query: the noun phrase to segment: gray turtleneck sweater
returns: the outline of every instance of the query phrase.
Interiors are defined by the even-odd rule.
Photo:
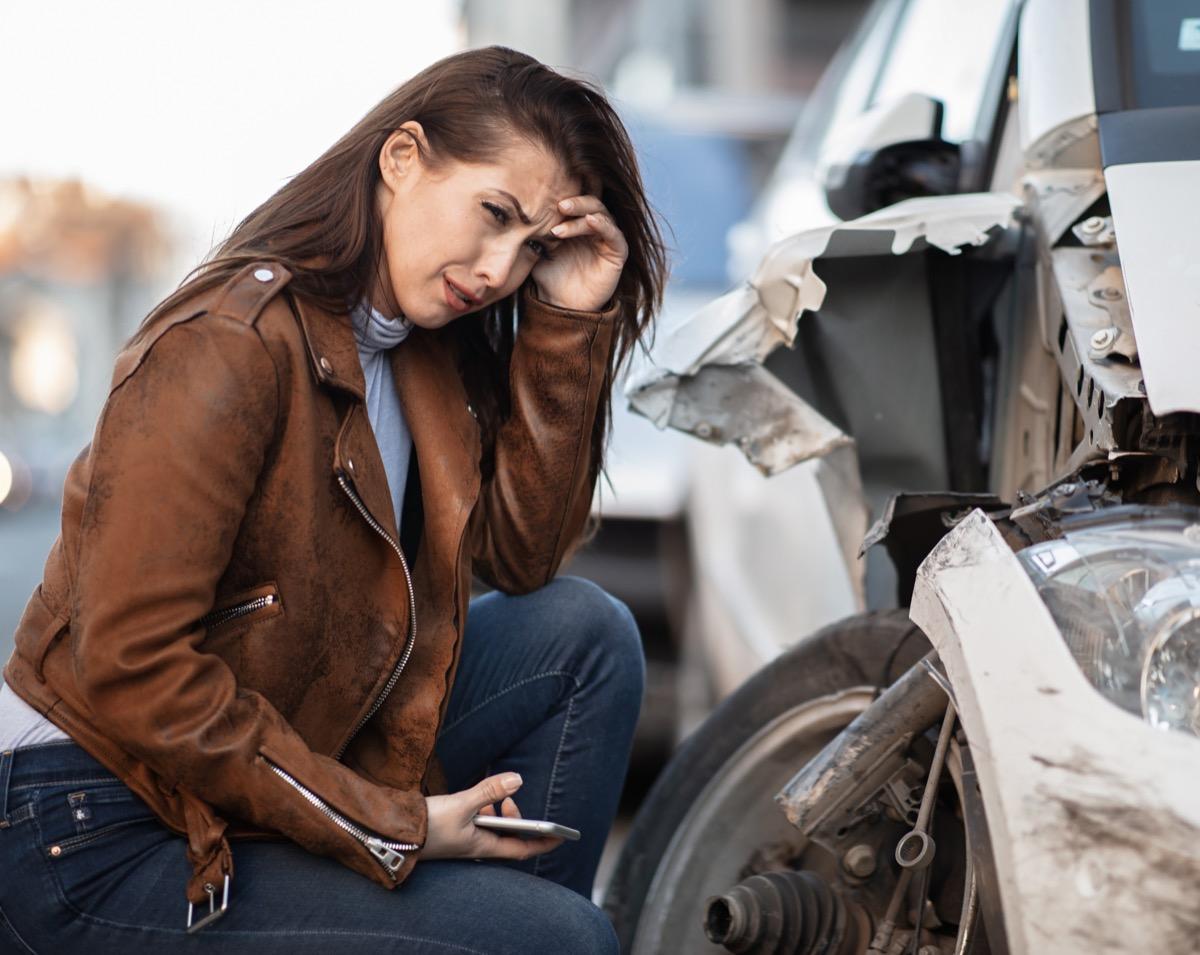
[[[381,455],[392,498],[397,531],[400,527],[405,488],[412,448],[411,436],[395,389],[388,352],[406,338],[413,325],[403,318],[387,318],[364,301],[351,314],[366,386],[366,409]]]
[[[412,326],[403,317],[390,320],[364,302],[352,311],[351,315],[366,387],[366,407],[369,420],[377,440],[393,502],[397,531],[400,525],[405,488],[412,448],[412,440],[394,384],[388,352],[406,338]],[[52,741],[70,739],[60,729],[23,701],[6,684],[0,687],[0,751]]]

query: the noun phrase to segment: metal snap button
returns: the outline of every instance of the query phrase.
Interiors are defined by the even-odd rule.
[[[319,364],[322,370],[327,374],[332,374],[334,368],[327,358],[321,357],[319,360]]]
[[[274,278],[274,274],[272,270],[265,268],[259,268],[253,272],[254,278],[261,282],[266,283],[272,281]]]
[[[51,847],[49,851],[51,855],[56,857],[61,855],[62,851],[61,846],[56,845]]]

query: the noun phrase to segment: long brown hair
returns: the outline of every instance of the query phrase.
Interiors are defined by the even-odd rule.
[[[375,282],[383,237],[375,200],[380,175],[378,157],[385,141],[404,121],[416,120],[424,130],[430,152],[425,161],[488,162],[516,136],[543,146],[559,159],[568,175],[592,186],[627,239],[630,252],[614,296],[620,307],[613,351],[593,433],[593,480],[600,469],[609,425],[613,378],[647,330],[661,303],[667,268],[664,240],[643,188],[635,154],[623,124],[599,88],[558,73],[525,54],[496,46],[454,54],[433,64],[388,95],[334,145],[246,217],[151,315],[170,309],[192,295],[222,283],[251,261],[275,259],[294,275],[288,288],[338,314],[368,295]],[[508,367],[514,335],[515,295],[476,315],[454,321],[444,330],[457,340],[462,373],[483,427],[486,471],[495,434],[508,412]]]

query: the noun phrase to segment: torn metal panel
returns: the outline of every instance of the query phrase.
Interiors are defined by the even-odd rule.
[[[824,256],[898,255],[930,245],[954,255],[965,245],[983,245],[997,229],[1010,225],[1020,201],[1008,192],[911,199],[847,223],[806,231],[779,242],[770,249],[754,276],[746,283],[713,302],[676,327],[662,331],[651,355],[632,372],[626,394],[632,407],[662,428],[680,423],[695,425],[727,418],[737,394],[722,394],[711,377],[700,387],[692,385],[703,367],[757,364],[781,344],[791,347],[802,312],[821,308],[826,287],[814,270],[814,259]],[[745,451],[752,448],[759,462],[770,460],[770,473],[845,445],[840,439],[832,439],[814,409],[803,415],[793,407],[792,420],[815,423],[799,441],[778,427],[764,435],[761,421],[746,433],[724,429],[704,434],[692,427],[689,432],[719,443],[735,443]],[[785,445],[774,451],[767,449],[770,441]],[[726,377],[723,381],[735,385],[738,379]],[[751,416],[743,416],[742,424],[751,424]],[[769,392],[773,389],[756,379]]]
[[[1200,928],[1200,898],[1194,889],[1200,871],[1200,742],[1185,734],[1159,731],[1107,701],[1085,679],[1030,578],[987,516],[977,510],[946,536],[919,568],[911,616],[926,632],[946,667],[976,763],[996,859],[1011,952],[1101,955],[1129,951],[1191,951]]]
[[[825,287],[811,272],[811,262],[788,279],[799,284],[794,300],[772,314],[765,308],[756,289],[748,283],[712,301],[674,329],[660,330],[652,353],[632,370],[625,390],[632,408],[649,419],[661,429],[669,426],[676,385],[680,379],[695,375],[700,368],[711,365],[733,366],[760,362],[781,343],[790,346],[794,342],[796,320],[799,314],[792,309],[817,308],[824,299]]]
[[[990,192],[913,199],[904,201],[843,225],[836,231],[892,231],[894,235],[891,247],[892,254],[900,255],[912,250],[918,238],[949,254],[958,254],[965,245],[982,246],[992,237],[992,229],[1009,227],[1021,202],[1014,194],[1003,192]]]
[[[803,401],[762,366],[745,364],[734,366],[715,365],[701,368],[695,375],[685,376],[676,383],[668,424],[672,428],[716,444],[734,443],[754,466],[768,476],[809,458],[824,456],[836,448],[852,444],[851,439]]]
[[[817,463],[816,477],[827,512],[839,543],[848,581],[853,589],[857,605],[861,607],[866,605],[865,581],[866,565],[854,544],[865,535],[869,519],[869,509],[862,481],[857,447],[852,441],[841,447],[835,448],[820,458]]]

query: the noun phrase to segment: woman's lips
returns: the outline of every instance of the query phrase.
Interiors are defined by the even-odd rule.
[[[447,303],[457,312],[465,312],[478,306],[478,302],[474,301],[469,302],[465,301],[456,294],[456,287],[448,279],[444,278],[443,282],[444,286],[444,296]]]

